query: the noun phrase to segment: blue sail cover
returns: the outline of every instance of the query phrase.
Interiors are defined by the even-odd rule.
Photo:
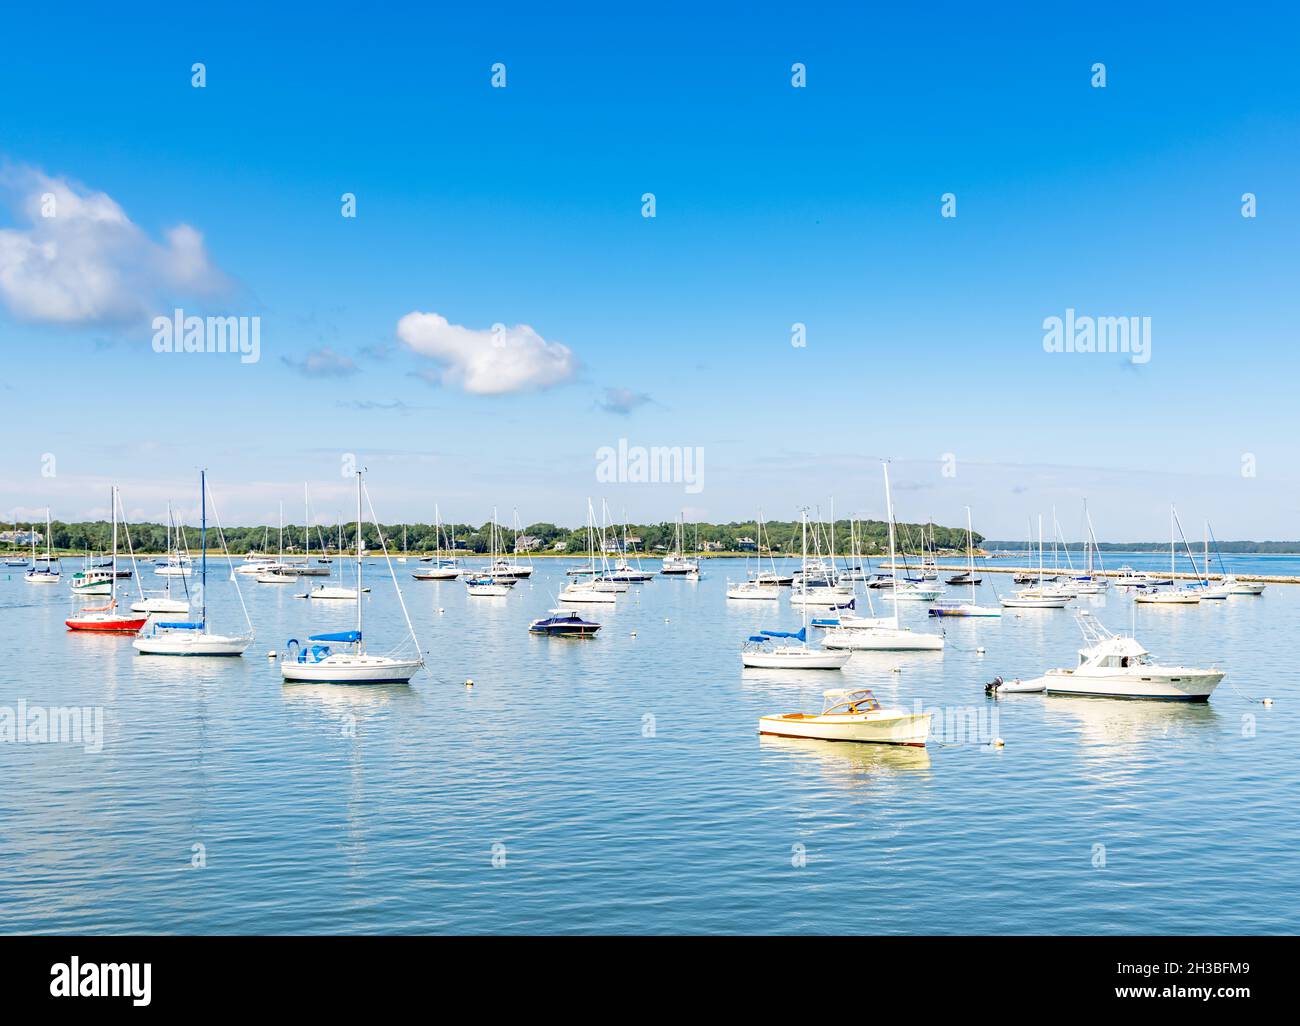
[[[769,640],[766,636],[760,635],[751,635],[748,640],[751,642],[765,643]]]
[[[357,631],[348,631],[344,632],[326,633],[308,637],[310,641],[316,641],[346,643],[358,643],[361,639],[361,632]]]
[[[203,622],[160,622],[157,626],[164,629],[201,630],[206,626]]]
[[[772,638],[792,638],[801,641],[806,641],[806,628],[801,628],[799,632],[784,632],[764,630],[760,632],[766,636]]]

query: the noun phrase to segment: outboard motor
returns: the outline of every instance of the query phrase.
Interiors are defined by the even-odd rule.
[[[985,694],[991,696],[995,695],[1004,683],[1002,676],[997,676],[990,682],[985,685]]]

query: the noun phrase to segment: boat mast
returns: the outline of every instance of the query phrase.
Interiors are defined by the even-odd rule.
[[[974,571],[973,540],[971,509],[967,504],[966,509],[968,525],[968,576],[972,591],[972,605],[975,601],[976,591]]]
[[[357,655],[363,654],[364,648],[362,629],[363,625],[363,608],[364,604],[362,586],[363,571],[362,567],[363,561],[362,513],[361,508],[361,470],[357,470],[356,475],[356,486],[357,560],[356,566],[357,586],[357,605],[358,609],[357,624]]]
[[[113,485],[111,491],[112,519],[112,559],[111,563],[112,581],[110,589],[110,608],[114,606],[116,601],[117,561],[117,486]]]
[[[305,542],[304,553],[304,567],[310,564],[310,536],[308,486],[306,482],[304,484],[304,538]]]
[[[894,629],[898,629],[899,622],[897,563],[895,552],[895,527],[888,473],[887,462],[882,462],[886,500],[892,581]]]
[[[200,591],[201,613],[200,620],[206,630],[206,470],[201,468],[201,572]]]

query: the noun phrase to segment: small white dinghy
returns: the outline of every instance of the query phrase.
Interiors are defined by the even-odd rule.
[[[992,696],[1016,693],[1042,693],[1046,691],[1046,680],[1041,677],[1028,680],[1015,679],[1011,681],[1005,681],[999,676],[985,686],[985,693]]]
[[[929,734],[932,714],[928,712],[914,713],[901,708],[882,707],[869,689],[835,689],[823,692],[823,708],[820,714],[790,713],[762,716],[759,721],[759,733],[781,737],[850,742],[915,746],[924,747]]]

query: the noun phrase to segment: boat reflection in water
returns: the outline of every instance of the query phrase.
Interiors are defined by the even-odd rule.
[[[1077,737],[1085,748],[1105,749],[1108,756],[1116,750],[1137,747],[1152,741],[1173,739],[1220,729],[1227,720],[1216,712],[1212,703],[1145,701],[1117,701],[1104,697],[1092,697],[1055,695],[1045,696],[1011,696],[1026,700],[1033,698],[1040,699],[1047,720],[1068,720],[1075,724]]]
[[[927,748],[894,745],[853,744],[759,734],[759,743],[762,751],[798,757],[818,764],[819,768],[834,780],[847,782],[867,778],[880,778],[900,774],[920,773],[928,776],[931,766],[931,758]]]

